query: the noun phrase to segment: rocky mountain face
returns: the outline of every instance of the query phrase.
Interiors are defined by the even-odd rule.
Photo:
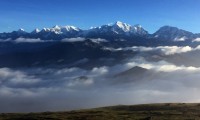
[[[153,37],[164,40],[179,41],[193,40],[199,37],[200,37],[198,34],[194,34],[191,32],[190,32],[177,28],[178,27],[164,26],[162,27],[157,31],[153,34]]]

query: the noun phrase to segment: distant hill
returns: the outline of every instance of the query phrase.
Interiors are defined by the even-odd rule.
[[[196,103],[195,104],[189,103],[191,104],[183,103],[165,103],[161,104],[153,104],[133,105],[128,106],[122,105],[109,107],[105,107],[92,109],[82,110],[63,112],[53,112],[33,113],[19,113],[21,114],[13,113],[4,113],[0,114],[0,120],[199,120],[200,118],[200,104]]]

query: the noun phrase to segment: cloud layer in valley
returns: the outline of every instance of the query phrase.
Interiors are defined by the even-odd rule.
[[[198,102],[200,98],[198,94],[200,91],[199,87],[200,81],[197,79],[200,78],[200,68],[193,66],[178,66],[163,60],[157,62],[147,61],[141,57],[133,58],[124,63],[115,65],[110,67],[106,66],[99,67],[95,67],[91,69],[83,69],[74,67],[72,68],[10,68],[0,68],[0,78],[1,76],[0,85],[0,105],[1,107],[0,112],[26,112],[67,110],[85,108],[104,106],[110,105],[125,104],[155,103],[158,102]],[[116,75],[135,67],[138,66],[146,69],[150,76],[143,75],[141,79],[129,79],[129,80],[113,77]]]
[[[83,58],[70,65],[74,67],[65,67],[65,65],[49,67],[41,67],[7,68],[9,67],[0,68],[0,112],[27,112],[50,111],[57,111],[106,106],[122,104],[137,104],[146,103],[169,102],[199,102],[200,98],[198,94],[200,91],[199,84],[200,86],[200,67],[199,62],[200,56],[199,54],[200,46],[193,47],[189,46],[159,46],[155,47],[133,46],[134,47],[116,48],[106,47],[102,49],[113,52],[113,53],[118,52],[127,56],[120,61],[114,55],[109,58],[98,58],[97,62],[89,58]],[[22,43],[27,42],[32,43],[39,42],[43,42],[43,40],[37,39],[31,39],[20,38],[13,40],[17,43]],[[68,38],[60,41],[63,42],[81,42],[88,39],[82,38]],[[98,38],[100,39],[90,39],[93,43],[107,42],[107,40]],[[64,58],[57,61],[60,62],[64,61]],[[111,64],[103,64],[104,61]],[[98,64],[98,59],[101,63],[101,65]],[[193,61],[197,59],[197,63]],[[91,67],[83,67],[88,65]],[[76,67],[81,64],[82,66]]]
[[[134,47],[118,48],[104,48],[105,50],[116,51],[126,51],[130,50],[132,51],[147,52],[152,52],[160,54],[169,55],[181,53],[184,53],[193,51],[200,50],[200,46],[198,46],[194,48],[193,48],[189,46],[164,46],[152,47],[136,46],[132,46]]]

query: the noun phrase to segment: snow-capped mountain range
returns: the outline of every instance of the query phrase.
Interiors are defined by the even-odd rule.
[[[10,33],[0,33],[0,39],[4,39],[3,40],[7,39],[28,38],[34,38],[44,40],[61,40],[67,38],[75,38],[79,37],[90,38],[103,38],[112,40],[115,39],[132,39],[136,37],[139,37],[147,39],[151,38],[156,39],[174,41],[185,41],[189,40],[196,41],[200,41],[200,34],[196,34],[174,27],[168,26],[164,26],[162,27],[157,31],[153,34],[149,34],[147,30],[146,30],[140,25],[131,25],[118,21],[113,24],[103,25],[99,27],[94,27],[88,30],[83,30],[77,27],[71,26],[59,26],[57,25],[51,28],[42,28],[44,29],[40,30],[37,28],[31,32],[29,33],[27,32],[23,29],[19,29],[18,31],[14,31]]]
[[[99,35],[97,34],[102,34],[106,35],[104,34],[119,35],[125,35],[129,36],[134,35],[143,36],[148,34],[148,33],[144,28],[143,29],[141,25],[136,25],[132,26],[128,24],[120,22],[121,21],[117,21],[115,24],[109,25],[104,25],[99,27],[93,28],[89,30],[88,29],[88,33],[96,34]]]
[[[168,49],[174,48],[174,51],[180,51],[179,49],[184,51],[188,51],[194,52],[198,56],[194,50],[199,49],[200,41],[200,34],[195,34],[175,27],[167,26],[161,27],[159,30],[152,34],[150,34],[140,25],[130,25],[119,21],[113,24],[103,25],[99,27],[95,27],[88,30],[83,30],[79,28],[72,26],[59,26],[57,25],[51,28],[36,29],[31,32],[27,32],[23,29],[9,33],[0,33],[0,67],[32,67],[51,66],[55,67],[55,65],[72,67],[77,66],[85,68],[91,67],[91,68],[102,65],[102,63],[106,63],[103,66],[118,64],[122,62],[128,58],[131,58],[140,54],[140,49],[146,51],[150,49],[159,53]],[[163,57],[162,53],[161,56],[152,56],[151,60],[158,60]],[[182,59],[182,57],[178,58],[173,59]],[[135,46],[137,46],[138,52],[135,47]],[[146,53],[141,55],[146,56]],[[78,64],[83,62],[85,64]]]

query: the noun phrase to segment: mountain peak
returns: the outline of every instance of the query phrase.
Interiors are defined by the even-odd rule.
[[[76,31],[80,31],[80,28],[73,26],[63,26],[62,28],[67,30],[68,31],[72,30]]]
[[[56,25],[51,28],[55,29],[59,29],[61,28],[57,25]]]
[[[159,30],[166,30],[164,31],[169,30],[182,30],[178,28],[173,26],[165,25],[166,26],[162,26]]]
[[[120,21],[117,21],[113,26],[113,27],[117,27],[121,29],[125,32],[129,32],[131,28],[131,25],[129,25]]]
[[[119,21],[115,22],[115,25],[121,26],[125,24],[126,23],[120,22],[122,21]]]
[[[35,29],[31,32],[31,33],[35,34],[40,32],[41,31],[37,28]]]
[[[23,29],[21,28],[17,31],[15,31],[19,34],[25,34],[27,32]]]
[[[21,28],[17,31],[20,32],[25,32],[25,30]]]
[[[134,27],[141,28],[143,27],[139,24],[135,24],[137,25],[134,25]]]
[[[154,37],[163,39],[164,40],[180,41],[184,41],[188,39],[193,39],[195,37],[194,34],[185,30],[180,29],[176,27],[166,25],[166,26],[161,27],[160,29],[153,34]]]
[[[119,21],[114,22],[117,24],[123,24],[123,22]]]
[[[48,28],[44,28],[39,32],[49,32],[51,30]]]

